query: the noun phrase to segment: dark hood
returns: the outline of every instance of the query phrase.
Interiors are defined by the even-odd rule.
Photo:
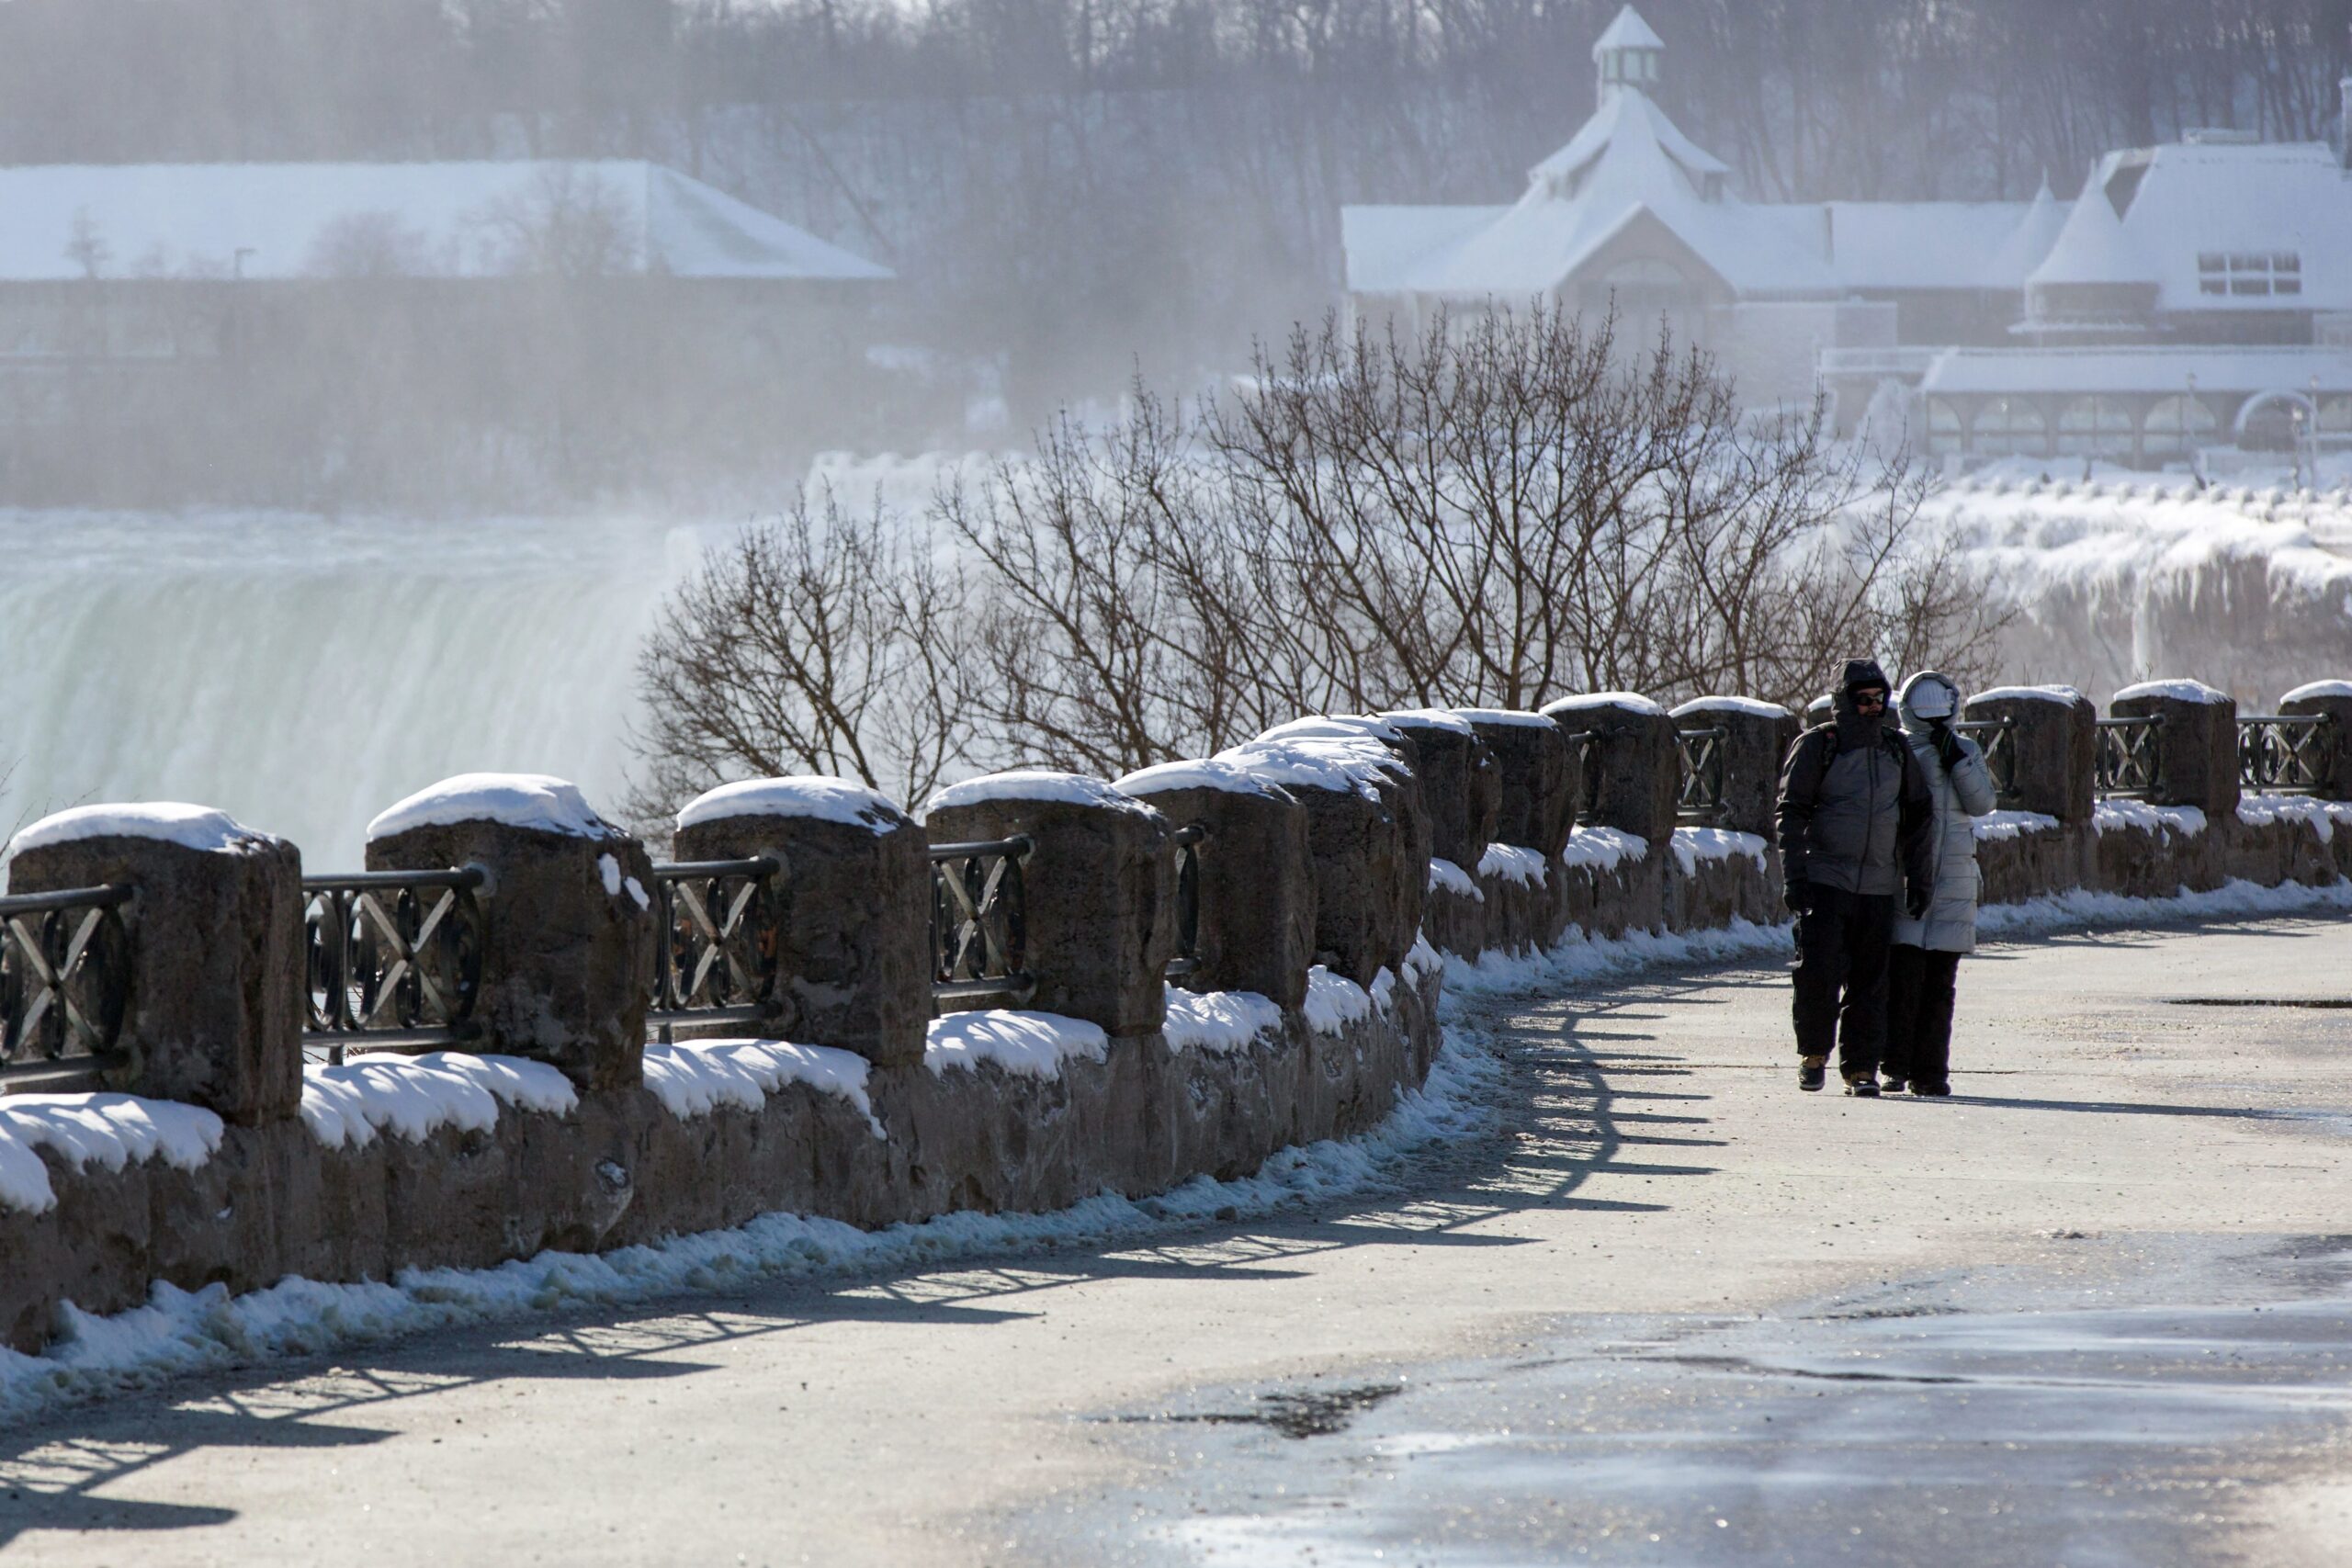
[[[1893,687],[1875,660],[1858,659],[1848,661],[1832,702],[1841,749],[1868,744],[1874,739],[1875,732],[1886,727],[1894,719]],[[1860,688],[1875,687],[1888,694],[1888,707],[1881,715],[1866,719],[1855,706],[1854,693]]]

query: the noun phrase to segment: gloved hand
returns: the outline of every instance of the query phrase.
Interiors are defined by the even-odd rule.
[[[1959,736],[1945,720],[1935,720],[1929,726],[1931,741],[1937,755],[1947,772],[1956,767],[1965,754]]]
[[[1908,888],[1905,903],[1906,911],[1909,917],[1916,919],[1924,917],[1932,900],[1933,886],[1915,884]]]
[[[1788,880],[1784,891],[1784,903],[1789,909],[1799,914],[1809,913],[1814,905],[1814,892],[1809,881],[1801,878]]]

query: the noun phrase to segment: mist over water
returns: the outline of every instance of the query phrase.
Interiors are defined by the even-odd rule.
[[[668,585],[697,558],[707,536],[699,526],[639,517],[428,520],[272,513],[0,514],[0,830],[78,802],[178,799],[221,807],[248,825],[293,839],[311,870],[357,868],[367,820],[402,795],[451,773],[472,771],[544,772],[572,779],[609,815],[622,806],[636,651]]]

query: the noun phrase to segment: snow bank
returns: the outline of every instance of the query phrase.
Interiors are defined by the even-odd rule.
[[[201,852],[248,853],[276,840],[243,826],[218,809],[184,803],[154,802],[137,804],[96,804],[70,808],[40,818],[18,831],[6,844],[7,856],[58,844],[109,837],[126,837],[166,842]]]
[[[1474,725],[1486,724],[1532,728],[1552,725],[1555,722],[1544,714],[1521,710],[1505,710],[1487,708],[1458,708],[1453,711],[1457,716]]]
[[[991,1061],[1008,1073],[1041,1078],[1058,1077],[1067,1060],[1080,1059],[1100,1063],[1107,1059],[1108,1036],[1100,1025],[1040,1010],[985,1010],[951,1013],[930,1022],[924,1066],[936,1077],[952,1068],[971,1069]]]
[[[1015,770],[982,775],[935,792],[923,806],[922,815],[926,818],[942,809],[995,801],[1022,801],[1105,807],[1129,811],[1146,812],[1151,809],[1102,780],[1080,774],[1047,770]]]
[[[842,1049],[744,1038],[695,1041],[668,1045],[650,1044],[645,1049],[645,1083],[673,1116],[687,1121],[728,1105],[756,1112],[764,1107],[767,1097],[796,1082],[847,1100],[863,1115],[876,1138],[888,1136],[874,1112],[867,1088],[869,1065],[864,1057]]]
[[[2314,886],[2293,883],[2270,887],[2233,878],[2216,889],[2200,893],[2184,890],[2166,897],[2132,897],[2079,888],[2009,905],[1986,906],[1977,912],[1979,936],[2014,938],[2069,928],[2146,924],[2219,917],[2278,915],[2324,910],[2352,912],[2352,879]]]
[[[1488,844],[1477,867],[1479,876],[1491,876],[1533,887],[1544,886],[1547,878],[1547,870],[1541,853],[1533,849],[1497,842]]]
[[[1432,857],[1429,863],[1427,886],[1430,892],[1447,891],[1480,903],[1485,902],[1483,890],[1473,877],[1455,863],[1442,857]]]
[[[1459,714],[1443,709],[1424,708],[1385,712],[1375,716],[1400,730],[1440,730],[1461,735],[1475,734],[1475,729],[1469,721]]]
[[[1974,694],[1970,700],[2018,699],[2054,703],[2071,706],[2078,705],[2085,700],[2081,692],[2071,685],[2057,684],[1999,686]]]
[[[1683,827],[1674,829],[1670,844],[1685,876],[1695,876],[1700,861],[1724,861],[1743,855],[1754,861],[1760,868],[1767,864],[1767,840],[1758,835],[1728,829],[1701,827]]]
[[[2144,682],[2120,689],[2113,695],[2111,702],[2128,698],[2156,697],[2210,705],[2228,703],[2233,700],[2229,694],[2201,682],[2189,679],[2167,679]]]
[[[1576,713],[1600,706],[1621,707],[1649,715],[1665,716],[1665,710],[1654,700],[1644,694],[1620,692],[1573,694],[1544,704],[1543,713],[1556,719],[1559,715]]]
[[[1340,1034],[1347,1024],[1371,1017],[1374,999],[1364,987],[1318,964],[1308,971],[1306,992],[1302,1010],[1311,1030],[1326,1034]]]
[[[1125,795],[1140,797],[1183,789],[1206,787],[1228,793],[1287,798],[1284,792],[1276,784],[1241,766],[1216,759],[1170,761],[1133,772],[1116,781],[1114,787]]]
[[[224,1123],[213,1111],[179,1102],[117,1093],[28,1094],[0,1096],[0,1207],[40,1214],[55,1207],[56,1200],[46,1165],[36,1151],[45,1145],[77,1172],[95,1163],[112,1172],[157,1156],[182,1171],[198,1169],[220,1149]]]
[[[416,1142],[446,1125],[470,1132],[488,1132],[495,1126],[501,1103],[523,1110],[565,1115],[577,1107],[577,1094],[568,1078],[554,1066],[511,1056],[444,1052],[407,1057],[390,1055],[363,1055],[338,1066],[305,1064],[300,1113],[312,1136],[326,1148],[365,1147],[382,1131]]]
[[[2152,832],[2187,836],[2200,834],[2206,829],[2207,818],[2201,809],[2192,807],[2154,806],[2139,800],[2101,798],[2095,803],[2092,826],[2095,832],[2101,833],[2135,828]]]
[[[1560,857],[1562,863],[1573,867],[1588,867],[1598,873],[1612,872],[1625,862],[1645,860],[1650,849],[1646,840],[1629,831],[1608,827],[1577,826],[1572,829],[1570,838]]]
[[[887,795],[851,781],[824,775],[802,775],[740,781],[720,785],[696,797],[676,815],[676,828],[684,829],[704,822],[747,816],[811,819],[868,829],[878,836],[911,821],[905,812]]]
[[[2307,796],[2256,794],[2243,795],[2237,809],[2238,819],[2252,826],[2266,826],[2285,821],[2308,825],[2322,844],[2330,842],[2338,825],[2352,829],[2352,803],[2326,801]]]
[[[1260,993],[1239,991],[1194,993],[1171,987],[1168,989],[1164,1032],[1167,1047],[1171,1054],[1190,1048],[1222,1054],[1245,1049],[1260,1038],[1279,1037],[1283,1019],[1279,1006]]]
[[[2017,810],[1999,809],[1973,820],[1974,837],[1981,841],[2014,840],[2023,833],[2056,830],[2062,826],[2058,818],[2045,814]]]
[[[586,838],[609,837],[618,833],[589,807],[578,787],[566,780],[540,774],[479,773],[452,776],[404,798],[372,819],[366,829],[367,841],[373,843],[418,828],[485,820],[509,827]]]
[[[2337,680],[2321,680],[2303,684],[2285,694],[2281,703],[2317,698],[2352,698],[2352,681]]]
[[[1762,718],[1776,719],[1793,716],[1788,708],[1770,702],[1736,695],[1714,695],[1699,697],[1671,709],[1671,716],[1679,717],[1718,712],[1727,712]]]

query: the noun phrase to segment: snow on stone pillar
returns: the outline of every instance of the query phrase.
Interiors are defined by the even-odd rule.
[[[680,863],[775,857],[784,873],[771,881],[778,1015],[772,1032],[796,1043],[848,1049],[881,1067],[921,1064],[932,1012],[931,870],[924,829],[889,798],[851,781],[826,777],[786,777],[731,783],[703,795],[679,812],[673,852]]]
[[[1440,709],[1394,711],[1378,716],[1409,735],[1418,745],[1422,795],[1430,826],[1430,855],[1474,872],[1494,835],[1498,801],[1496,763],[1491,750],[1467,720]]]
[[[484,917],[481,976],[473,1018],[482,1030],[479,1049],[548,1062],[585,1089],[607,1089],[639,1083],[656,946],[650,859],[639,842],[597,816],[572,784],[545,775],[479,773],[454,776],[402,800],[368,824],[367,869],[411,871],[479,865],[488,874],[479,895]]]
[[[1000,840],[1024,834],[1035,846],[1023,870],[1027,968],[1035,977],[1035,1009],[1093,1022],[1114,1036],[1144,1035],[1162,1028],[1165,1018],[1165,971],[1177,945],[1171,917],[1170,823],[1159,812],[1098,779],[1033,769],[984,775],[934,793],[923,809],[924,826],[932,843]]]
[[[1801,730],[1798,716],[1779,705],[1740,696],[1719,695],[1700,698],[1673,709],[1670,716],[1680,729],[1719,728],[1726,732],[1715,743],[1722,771],[1722,808],[1717,825],[1730,829],[1772,839],[1781,770]]]
[[[1361,781],[1376,790],[1396,820],[1405,840],[1405,852],[1396,863],[1390,912],[1403,945],[1396,949],[1397,959],[1409,948],[1422,923],[1434,829],[1422,778],[1421,731],[1410,730],[1383,718],[1365,716],[1321,716],[1295,720],[1266,731],[1248,745],[1286,746],[1296,742],[1332,750],[1330,755],[1356,758],[1355,771]]]
[[[1580,781],[1564,729],[1544,715],[1517,710],[1456,709],[1487,747],[1495,763],[1497,806],[1492,841],[1536,850],[1548,864],[1565,849],[1580,806]]]
[[[1193,992],[1237,991],[1260,993],[1287,1010],[1303,1005],[1308,967],[1316,961],[1317,895],[1308,810],[1286,790],[1231,763],[1214,760],[1173,762],[1143,770],[1119,780],[1116,788],[1156,807],[1176,831],[1197,824],[1205,834],[1197,847],[1195,967],[1175,983]]]
[[[2008,776],[2014,794],[2004,805],[2075,826],[2090,822],[2094,809],[2098,735],[2096,705],[2071,685],[1998,687],[1974,694],[1963,705],[1963,721],[2007,724],[2007,734],[1996,741],[2009,751]],[[1997,739],[1993,734],[1979,732],[1973,737],[1989,755]]]
[[[2235,812],[2240,795],[2235,702],[2229,694],[2195,680],[2165,680],[2142,683],[2118,691],[2109,705],[2110,713],[2117,717],[2155,716],[2163,720],[2149,742],[2156,761],[2156,786],[2150,797],[2154,804],[2193,807],[2211,817],[2228,817]]]
[[[1676,723],[1655,701],[1634,693],[1610,693],[1565,697],[1546,705],[1543,711],[1567,733],[1590,732],[1583,780],[1590,795],[1580,814],[1589,822],[1630,832],[1657,846],[1670,840],[1677,823],[1679,766]]]
[[[2352,800],[2352,680],[2327,680],[2309,683],[2289,692],[2281,701],[2278,712],[2286,716],[2320,715],[2331,719],[2312,748],[2323,770],[2318,793],[2321,798],[2341,801]]]
[[[108,1087],[139,1095],[194,1103],[238,1124],[257,1124],[290,1116],[300,1108],[305,971],[300,856],[294,844],[244,828],[217,810],[178,803],[82,807],[41,819],[16,836],[8,880],[12,896],[124,885],[133,892],[120,910],[128,936],[128,1005],[118,1042],[126,1064],[107,1075]]]

